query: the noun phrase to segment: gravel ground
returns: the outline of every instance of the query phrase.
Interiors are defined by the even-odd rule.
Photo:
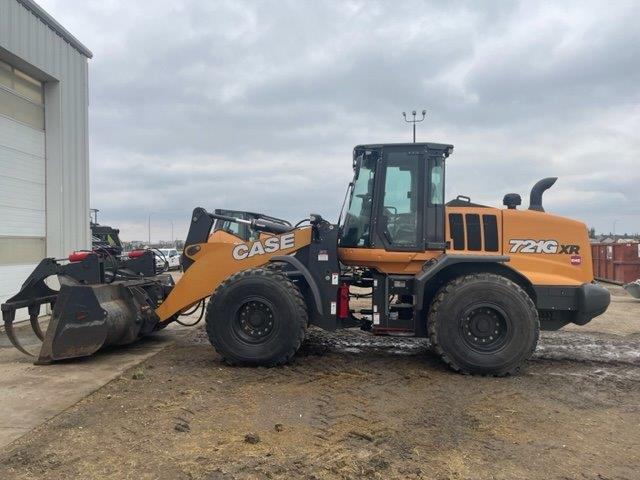
[[[292,365],[279,368],[232,368],[223,364],[211,348],[201,328],[159,333],[176,337],[175,343],[11,445],[0,457],[0,478],[46,478],[219,479],[272,478],[577,479],[637,479],[640,465],[640,332],[627,322],[640,318],[640,302],[629,303],[621,295],[611,308],[633,313],[620,324],[624,335],[591,331],[544,332],[535,356],[518,375],[504,378],[471,377],[452,373],[430,350],[427,340],[370,336],[357,330],[328,333],[313,329]]]

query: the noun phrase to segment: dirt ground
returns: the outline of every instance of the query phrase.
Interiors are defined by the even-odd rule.
[[[640,477],[640,324],[640,302],[632,300],[614,287],[614,301],[608,314],[589,328],[544,333],[535,356],[519,375],[503,378],[470,377],[452,373],[430,352],[427,340],[370,337],[356,329],[332,334],[313,329],[292,365],[279,368],[232,368],[222,364],[200,328],[159,333],[175,337],[175,343],[17,441],[0,456],[0,479],[44,478],[221,479],[267,478],[550,479],[636,479]]]

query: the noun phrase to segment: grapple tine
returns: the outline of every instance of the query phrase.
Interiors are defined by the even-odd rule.
[[[40,326],[38,319],[40,311],[40,305],[33,305],[28,307],[29,313],[31,326],[34,332],[38,338],[42,341],[44,340],[44,334]]]
[[[31,316],[30,318],[30,322],[33,330],[36,335],[41,341],[44,340],[44,334],[42,331],[38,321],[38,317],[37,315],[35,316]]]
[[[15,318],[15,310],[11,310],[7,311],[6,310],[2,312],[3,314],[4,325],[6,334],[10,341],[18,350],[31,357],[35,357],[35,355],[26,350],[20,343],[17,339],[15,332],[13,328],[13,322]]]

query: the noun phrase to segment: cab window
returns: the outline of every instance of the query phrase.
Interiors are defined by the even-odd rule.
[[[431,205],[442,205],[444,202],[444,169],[443,160],[437,159],[431,169],[430,182],[431,180],[430,191],[430,197]]]
[[[422,163],[415,157],[408,156],[404,153],[390,153],[387,158],[384,187],[382,216],[381,217],[382,234],[391,246],[404,247],[413,247],[419,244],[418,216],[419,212],[419,174]]]
[[[227,232],[236,236],[240,236],[240,224],[236,222],[228,221],[224,221],[218,229],[223,230]]]
[[[355,247],[368,246],[369,242],[371,215],[373,200],[373,192],[375,168],[375,158],[363,155],[358,158],[359,167],[356,170],[356,174],[347,212],[344,223],[342,237],[340,241],[340,246],[351,247]]]

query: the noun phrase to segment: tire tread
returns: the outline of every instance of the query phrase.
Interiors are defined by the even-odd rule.
[[[267,367],[274,367],[289,363],[305,339],[308,320],[307,307],[303,296],[298,287],[284,275],[277,270],[263,267],[246,269],[236,272],[220,283],[211,296],[207,306],[206,317],[206,331],[210,342],[225,363],[231,366],[242,366],[257,365],[253,362],[247,362],[233,358],[232,352],[227,352],[223,344],[219,341],[214,332],[214,306],[216,297],[232,284],[244,278],[255,276],[267,277],[279,283],[293,300],[298,314],[294,316],[298,324],[294,340],[286,353],[261,365]]]
[[[524,299],[528,308],[536,319],[535,330],[534,334],[535,338],[527,358],[531,356],[535,350],[539,338],[540,328],[538,316],[538,312],[533,301],[527,292],[514,282],[501,275],[489,273],[476,273],[474,274],[469,274],[458,277],[446,284],[437,292],[430,306],[428,316],[427,327],[429,339],[434,350],[449,367],[456,371],[466,375],[472,374],[472,372],[466,369],[444,351],[438,341],[438,334],[436,318],[438,311],[446,296],[450,295],[456,289],[467,283],[478,281],[495,281],[514,290],[520,296]],[[522,363],[504,371],[487,374],[483,374],[483,376],[503,377],[517,373],[522,366]]]

